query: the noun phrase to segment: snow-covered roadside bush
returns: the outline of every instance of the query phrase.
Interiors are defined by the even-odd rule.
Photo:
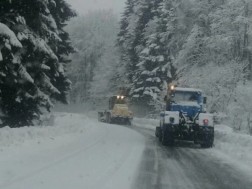
[[[245,164],[247,166],[251,166],[252,164],[252,153],[251,155],[252,147],[252,137],[246,134],[238,133],[233,131],[233,129],[225,125],[216,125],[215,130],[215,145],[213,149],[213,150],[217,150],[222,153],[228,156],[232,159],[237,161],[237,162]]]
[[[14,145],[20,145],[25,142],[31,140],[37,141],[48,140],[48,139],[53,140],[60,136],[74,134],[83,133],[86,128],[91,127],[96,123],[90,120],[87,116],[80,114],[55,113],[54,125],[30,127],[12,128],[8,127],[4,127],[0,129],[0,147],[2,148]],[[86,120],[84,125],[82,120]]]
[[[229,125],[230,125],[236,130],[248,133],[248,134],[252,135],[252,95],[251,97],[252,91],[252,82],[247,82],[247,84],[239,84],[235,91],[235,97],[234,101],[230,102],[230,103],[227,108],[228,110],[227,115],[228,113],[229,119]]]

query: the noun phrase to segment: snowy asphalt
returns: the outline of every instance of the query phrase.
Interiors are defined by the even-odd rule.
[[[146,140],[146,147],[143,154],[142,161],[139,168],[138,176],[137,176],[132,189],[203,189],[250,189],[252,185],[252,182],[250,177],[234,167],[231,163],[228,163],[224,160],[215,156],[209,149],[202,149],[198,146],[196,146],[192,143],[188,142],[179,142],[173,147],[162,146],[154,135],[153,129],[133,127],[133,128],[144,136]]]
[[[216,147],[211,149],[203,149],[189,142],[179,142],[173,147],[162,146],[154,135],[155,121],[148,119],[135,119],[133,126],[122,126],[113,124],[99,123],[94,117],[78,114],[68,114],[67,113],[57,115],[54,127],[40,127],[9,129],[11,128],[3,128],[0,133],[0,189],[84,189],[96,189],[100,188],[107,189],[216,189],[247,189],[252,187],[251,163],[246,164],[246,169],[227,155],[231,153],[223,154],[223,147],[227,146],[224,142],[227,138],[226,134],[242,141],[240,148],[251,140],[244,140],[244,136],[224,132],[225,128],[219,126],[216,138]],[[242,148],[246,153],[239,152],[239,158],[251,152],[246,148]],[[234,146],[229,142],[232,140],[227,140],[228,144]],[[251,161],[250,155],[247,159]],[[220,139],[225,139],[222,143]]]

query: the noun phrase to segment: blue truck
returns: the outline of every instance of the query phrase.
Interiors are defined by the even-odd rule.
[[[176,140],[181,140],[192,141],[196,144],[200,144],[202,148],[203,147],[208,148],[213,146],[214,138],[214,126],[213,115],[206,112],[206,103],[207,99],[204,96],[203,91],[199,89],[189,88],[175,87],[174,85],[170,85],[167,94],[165,98],[166,104],[165,110],[160,113],[160,126],[156,127],[155,134],[159,139],[163,145],[173,145]]]

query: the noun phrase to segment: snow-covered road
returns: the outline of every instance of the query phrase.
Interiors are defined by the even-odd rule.
[[[236,158],[231,158],[230,155],[237,153],[233,152],[236,148],[231,148],[229,136],[252,144],[252,139],[248,136],[244,136],[234,133],[228,133],[226,128],[217,130],[217,140],[213,149],[202,149],[188,142],[178,142],[174,148],[162,146],[154,136],[155,120],[151,120],[135,119],[133,127],[106,124],[97,122],[94,117],[77,114],[56,114],[55,125],[51,126],[24,128],[17,129],[3,128],[0,131],[0,189],[25,189],[29,188],[36,189],[96,189],[100,188],[109,189],[161,189],[165,188],[178,189],[198,189],[207,188],[226,189],[251,188],[252,184],[250,180],[252,173],[251,168],[252,162],[250,156],[251,152],[244,152],[246,148],[237,149],[238,154]],[[243,162],[237,161],[241,156]],[[236,147],[240,146],[236,143]]]
[[[144,135],[147,141],[137,178],[133,189],[203,189],[250,189],[252,185],[251,176],[246,172],[235,166],[231,161],[214,149],[202,149],[198,146],[196,146],[192,143],[188,142],[177,142],[174,147],[165,147],[161,145],[155,137],[152,129],[140,128],[135,129]]]
[[[63,117],[56,122],[58,130],[62,132],[59,136],[56,129],[51,127],[43,128],[31,128],[31,136],[24,136],[25,128],[4,131],[6,135],[12,136],[23,137],[24,141],[20,140],[21,144],[14,144],[10,146],[4,146],[0,152],[0,189],[64,189],[96,189],[100,188],[109,189],[114,188],[127,189],[131,188],[132,181],[135,177],[134,173],[136,172],[144,147],[144,137],[135,131],[114,125],[110,125],[96,122],[91,120],[85,116],[77,115]],[[9,142],[14,141],[16,140],[9,139]],[[62,128],[58,125],[62,124]]]

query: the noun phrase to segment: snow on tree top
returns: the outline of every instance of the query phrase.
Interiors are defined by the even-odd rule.
[[[141,53],[144,54],[149,54],[150,50],[149,48],[144,48],[146,49],[143,49]]]
[[[22,48],[22,44],[20,42],[17,38],[13,31],[9,29],[9,27],[2,23],[0,23],[0,36],[3,36],[7,38],[8,40],[9,38],[9,43],[13,46]]]
[[[163,55],[159,55],[157,58],[159,62],[163,62],[164,60],[164,56]]]
[[[30,35],[29,36],[30,41],[34,44],[34,50],[39,50],[37,51],[42,52],[48,55],[49,56],[54,60],[58,61],[58,58],[52,50],[46,43],[45,40],[44,40],[40,38],[35,38],[34,36]]]

